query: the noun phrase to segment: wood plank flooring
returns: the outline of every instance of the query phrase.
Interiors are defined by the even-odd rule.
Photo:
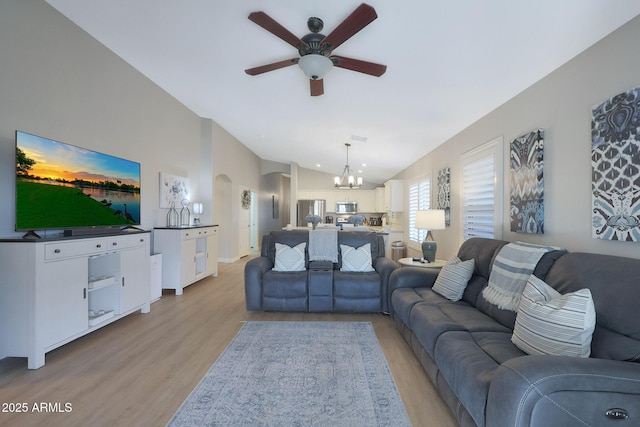
[[[152,304],[150,314],[136,313],[46,354],[46,365],[38,370],[27,370],[25,358],[4,358],[0,364],[0,427],[21,426],[164,426],[240,329],[243,321],[371,321],[413,425],[428,427],[446,427],[458,425],[389,317],[381,314],[281,313],[247,312],[244,303],[243,269],[248,257],[234,263],[220,265],[218,277],[207,278],[186,288],[182,296],[177,296],[171,291],[165,292],[161,300]]]

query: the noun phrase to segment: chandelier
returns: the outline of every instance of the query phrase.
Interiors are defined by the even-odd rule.
[[[336,176],[334,179],[334,186],[339,189],[349,189],[358,188],[363,185],[363,178],[359,176],[360,177],[355,178],[351,173],[349,163],[348,152],[351,145],[350,143],[344,143],[347,148],[347,162],[345,166],[343,171],[342,176]]]

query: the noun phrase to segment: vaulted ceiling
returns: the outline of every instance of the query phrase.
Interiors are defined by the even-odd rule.
[[[241,0],[185,0],[177,1],[137,0],[46,0],[46,1],[201,117],[211,118],[263,159],[289,163],[338,175],[343,169],[346,157],[345,142],[351,142],[350,166],[362,169],[365,180],[381,183],[639,14],[640,2],[615,0],[432,0],[368,1],[379,17],[335,50],[334,54],[388,65],[386,73],[379,78],[335,67],[324,77],[324,96],[310,97],[308,79],[297,65],[255,76],[245,75],[245,69],[296,57],[296,49],[247,19],[252,11],[263,11],[299,38],[308,33],[307,19],[313,15],[324,20],[324,34],[328,34],[362,2],[358,0]]]

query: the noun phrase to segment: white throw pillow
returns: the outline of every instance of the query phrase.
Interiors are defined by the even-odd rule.
[[[473,273],[475,266],[475,261],[472,259],[462,262],[457,256],[453,256],[440,271],[432,288],[433,291],[452,301],[457,301],[461,299],[465,289]]]
[[[340,245],[342,256],[342,266],[340,271],[349,272],[371,272],[376,270],[372,267],[371,248],[370,242],[358,248],[356,248],[346,245]]]
[[[584,289],[563,295],[535,276],[531,275],[523,292],[516,317],[512,340],[515,345],[528,354],[541,354],[560,355],[580,357],[589,357],[591,349],[591,341],[596,321],[595,309],[590,290]]]
[[[306,241],[293,247],[283,244],[275,243],[276,254],[275,255],[275,264],[273,271],[283,272],[302,271],[306,270],[305,265],[305,253]]]

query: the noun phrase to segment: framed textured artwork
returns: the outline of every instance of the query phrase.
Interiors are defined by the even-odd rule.
[[[272,195],[272,217],[275,219],[279,218],[279,197],[276,195]]]
[[[173,206],[177,208],[182,207],[181,202],[184,200],[190,200],[190,195],[189,182],[188,178],[169,174],[168,173],[160,172],[160,208],[169,208]]]
[[[592,237],[598,239],[640,242],[640,86],[625,92],[621,93],[593,107],[591,124],[592,142],[591,154],[592,174]]]
[[[450,167],[439,169],[437,177],[437,209],[445,210],[445,226],[450,226],[450,187],[451,189],[450,180]]]
[[[544,234],[544,197],[543,164],[544,132],[541,128],[512,140],[510,147],[510,179],[511,183],[510,200],[510,230],[514,232],[533,234]]]

